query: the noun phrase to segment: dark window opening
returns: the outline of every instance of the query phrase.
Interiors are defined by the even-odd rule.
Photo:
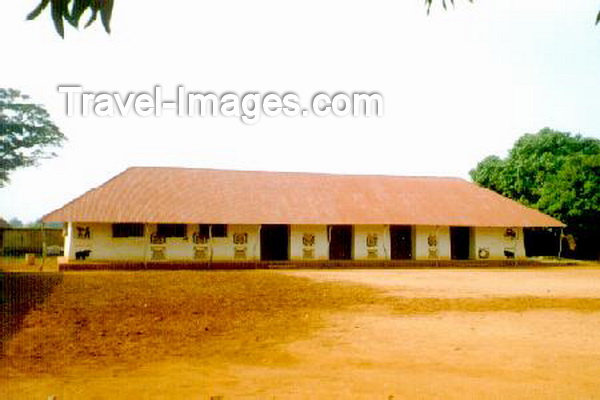
[[[198,237],[201,239],[208,239],[210,235],[210,225],[208,224],[199,224]]]
[[[114,238],[131,237],[144,237],[144,224],[140,223],[113,223],[112,226],[112,235]]]
[[[223,224],[199,224],[198,229],[198,235],[199,239],[203,240],[207,240],[211,237],[227,237],[227,225]]]
[[[212,225],[212,229],[211,231],[212,237],[227,237],[227,225],[223,224],[214,224]]]
[[[171,237],[187,237],[187,224],[158,224],[157,229],[157,235],[164,238]]]

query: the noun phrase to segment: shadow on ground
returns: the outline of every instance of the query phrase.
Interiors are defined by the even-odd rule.
[[[4,352],[5,344],[14,334],[18,332],[26,315],[35,307],[42,304],[50,294],[55,286],[62,282],[62,274],[54,273],[32,273],[10,272],[0,272],[0,357]]]

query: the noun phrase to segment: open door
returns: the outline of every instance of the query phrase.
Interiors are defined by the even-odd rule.
[[[330,234],[329,253],[329,260],[352,260],[352,247],[353,233],[351,225],[333,225],[329,227]]]
[[[391,225],[390,228],[391,250],[391,259],[412,259],[412,226],[395,225]]]
[[[288,260],[289,234],[289,229],[288,225],[262,225],[260,232],[260,240],[261,260]]]
[[[452,259],[460,260],[464,260],[469,259],[470,247],[470,227],[450,227],[451,254]]]

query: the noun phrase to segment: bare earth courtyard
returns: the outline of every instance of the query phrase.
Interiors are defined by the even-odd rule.
[[[353,398],[376,399],[431,398],[600,398],[600,265],[573,268],[483,269],[222,271],[182,271],[23,273],[0,274],[0,315],[1,319],[0,398],[7,399],[66,399],[193,398]]]

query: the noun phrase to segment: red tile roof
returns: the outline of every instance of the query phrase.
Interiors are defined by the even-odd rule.
[[[528,208],[500,195],[459,178],[346,175],[303,173],[235,171],[202,169],[148,167],[132,167],[97,188],[93,189],[59,209],[45,216],[44,221],[180,223],[280,224],[402,224],[419,225],[548,227],[564,226],[561,222],[536,210]]]

